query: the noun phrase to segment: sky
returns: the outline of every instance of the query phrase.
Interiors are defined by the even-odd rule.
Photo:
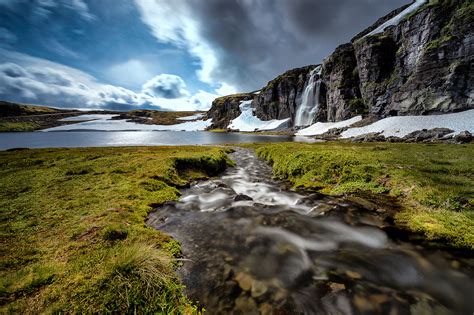
[[[69,108],[97,108],[123,110],[142,108],[170,110],[207,110],[215,96],[258,90],[273,78],[289,69],[310,64],[319,64],[339,45],[349,41],[355,35],[384,15],[411,1],[403,0],[0,0],[0,99],[4,100]]]

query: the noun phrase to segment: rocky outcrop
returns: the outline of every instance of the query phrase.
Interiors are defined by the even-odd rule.
[[[297,106],[301,103],[302,94],[309,79],[309,72],[317,66],[315,65],[305,67],[293,69],[286,72],[268,83],[255,98],[253,105],[255,109],[256,116],[262,120],[281,119],[291,118],[292,122],[294,120]]]
[[[211,108],[206,115],[206,119],[212,119],[212,124],[209,129],[226,129],[232,120],[239,116],[241,112],[239,106],[241,101],[251,100],[255,95],[252,93],[244,93],[240,94],[236,94],[220,97],[215,99],[212,104]]]

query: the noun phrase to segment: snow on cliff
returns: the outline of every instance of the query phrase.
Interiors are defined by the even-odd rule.
[[[236,130],[250,132],[254,131],[273,130],[283,127],[287,126],[289,119],[290,118],[279,120],[262,121],[257,117],[253,115],[253,110],[251,106],[252,100],[247,101],[242,101],[239,106],[241,113],[238,117],[231,121],[228,128]]]
[[[398,25],[399,22],[408,15],[413,12],[414,12],[428,1],[426,0],[416,0],[416,1],[404,10],[394,17],[388,20],[366,35],[364,36],[370,36],[383,32],[387,27],[392,26]]]

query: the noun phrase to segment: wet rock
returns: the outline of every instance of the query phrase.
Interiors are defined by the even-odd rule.
[[[249,291],[252,289],[252,285],[254,281],[254,279],[248,274],[241,272],[239,272],[236,276],[236,278],[235,279],[243,291]]]
[[[330,289],[333,293],[338,293],[336,292],[342,291],[346,289],[346,286],[344,285],[345,284],[332,282],[328,284]]]
[[[270,304],[266,303],[264,303],[259,306],[259,311],[261,315],[269,315],[273,314],[273,308]]]
[[[466,130],[461,132],[453,138],[458,143],[470,143],[474,142],[474,138],[470,132]]]
[[[352,279],[361,279],[362,277],[363,276],[359,273],[354,271],[348,270],[345,272],[348,277]]]
[[[244,314],[258,314],[258,311],[256,301],[251,298],[245,296],[241,296],[236,299],[235,304],[235,308],[234,310],[238,312],[242,312]]]
[[[252,282],[251,295],[254,298],[260,297],[268,291],[268,287],[265,282],[260,281],[256,280]]]
[[[317,216],[322,215],[334,209],[335,207],[332,205],[324,203],[322,203],[312,208],[309,213],[312,216]]]
[[[239,194],[234,197],[234,201],[251,201],[253,200],[250,196],[242,194]]]

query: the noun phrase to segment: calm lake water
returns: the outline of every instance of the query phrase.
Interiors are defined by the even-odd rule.
[[[297,137],[269,135],[248,134],[234,133],[217,133],[201,131],[69,131],[57,132],[22,132],[4,133],[0,134],[0,150],[15,148],[45,148],[68,147],[93,147],[116,146],[148,146],[171,145],[205,145],[235,143],[272,142],[303,141],[307,141],[308,139]]]

